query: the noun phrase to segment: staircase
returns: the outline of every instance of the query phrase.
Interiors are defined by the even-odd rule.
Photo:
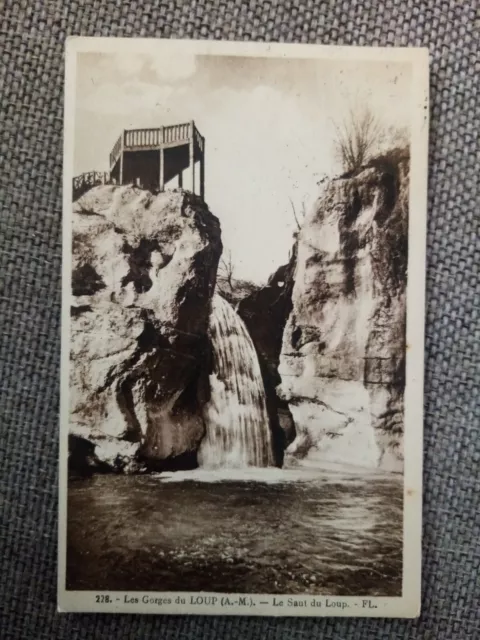
[[[95,186],[105,184],[112,184],[109,172],[106,172],[90,171],[73,178],[72,191],[72,198],[74,202],[82,196],[82,195]]]

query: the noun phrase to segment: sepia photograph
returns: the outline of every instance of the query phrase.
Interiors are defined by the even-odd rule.
[[[68,42],[66,71],[59,582],[60,610],[269,615],[419,615],[420,582],[423,346],[428,108],[428,56],[425,50],[348,48],[299,45],[73,38]]]

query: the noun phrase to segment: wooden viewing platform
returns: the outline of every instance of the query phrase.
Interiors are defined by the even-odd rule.
[[[196,194],[196,162],[200,164],[199,181],[199,194],[204,199],[205,185],[205,140],[196,127],[194,121],[191,122],[157,128],[124,130],[116,142],[110,154],[110,181],[117,184],[137,184],[146,189],[163,191],[166,183],[177,177],[179,188],[183,187],[184,170],[189,169],[188,188]]]

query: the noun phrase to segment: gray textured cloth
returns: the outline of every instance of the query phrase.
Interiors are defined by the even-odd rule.
[[[442,0],[393,2],[288,0],[256,2],[237,0],[143,1],[97,0],[86,2],[49,2],[45,0],[5,0],[1,6],[1,69],[2,103],[0,122],[1,157],[0,282],[1,541],[0,636],[6,638],[93,638],[146,637],[170,639],[220,638],[355,639],[395,638],[454,639],[480,637],[480,603],[478,377],[479,312],[478,181],[479,164],[478,57],[479,6],[476,0]],[[431,122],[427,302],[423,613],[419,620],[214,618],[153,616],[64,615],[56,614],[57,465],[60,345],[61,211],[63,73],[64,38],[70,34],[219,38],[371,45],[429,45],[431,53]]]

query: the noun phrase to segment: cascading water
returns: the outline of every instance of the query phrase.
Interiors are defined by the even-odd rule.
[[[244,323],[228,302],[219,295],[214,295],[208,331],[213,351],[213,371],[210,376],[211,398],[204,408],[203,414],[206,427],[206,434],[199,451],[199,463],[201,467],[212,468],[226,468],[263,467],[273,465],[272,447],[263,381],[257,356],[253,343]]]

